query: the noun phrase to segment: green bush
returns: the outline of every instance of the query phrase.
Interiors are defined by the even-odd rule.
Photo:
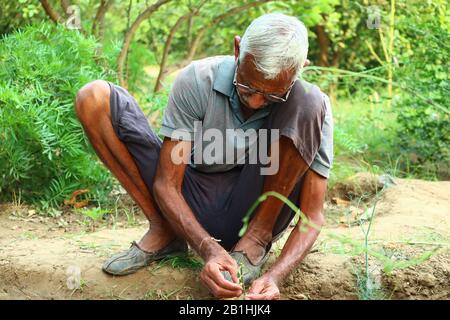
[[[406,50],[401,53],[400,66],[396,74],[397,80],[405,88],[394,103],[394,107],[397,112],[399,144],[400,148],[404,152],[416,171],[428,172],[440,175],[444,178],[450,177],[448,164],[450,163],[450,122],[449,97],[450,87],[448,79],[449,65],[448,58],[450,54],[448,21],[440,19],[443,13],[439,13],[440,8],[437,4],[425,7],[413,17],[399,20],[399,26],[403,31]]]
[[[112,73],[101,68],[106,62],[95,56],[97,45],[93,38],[86,38],[78,32],[47,24],[37,26],[30,26],[9,35],[0,40],[0,194],[1,200],[10,200],[12,196],[20,194],[23,200],[39,204],[43,207],[58,206],[73,191],[87,188],[91,190],[90,198],[105,195],[112,185],[111,176],[99,162],[85,137],[74,112],[74,98],[78,89],[91,80],[112,77]]]

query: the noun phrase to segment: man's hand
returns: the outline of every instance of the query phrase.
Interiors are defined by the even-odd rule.
[[[251,300],[278,300],[280,297],[280,292],[277,284],[275,280],[271,276],[266,274],[259,278],[254,281],[251,286],[247,294],[246,295],[246,299]]]
[[[206,263],[200,274],[200,279],[204,285],[208,288],[213,295],[218,298],[231,298],[240,296],[243,292],[241,285],[238,284],[237,271],[238,267],[236,262],[225,250],[206,261]],[[230,274],[234,283],[227,280],[223,277],[222,271],[228,271]]]
[[[189,161],[191,153],[191,142],[187,141],[175,141],[165,138],[160,153],[157,170],[153,186],[154,197],[167,220],[175,231],[183,237],[197,252],[204,260],[206,264],[201,273],[200,278],[204,285],[217,297],[223,298],[228,297],[237,297],[242,293],[242,289],[237,280],[237,265],[233,258],[215,241],[211,240],[211,237],[198,221],[191,209],[185,200],[182,193],[182,187],[186,166]],[[228,271],[236,283],[225,280],[221,272]],[[180,155],[180,150],[182,158],[178,164],[172,161],[172,154]],[[210,239],[210,241],[204,242],[206,239]]]

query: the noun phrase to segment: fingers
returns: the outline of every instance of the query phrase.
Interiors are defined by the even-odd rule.
[[[217,297],[225,298],[236,297],[242,294],[242,288],[239,284],[235,283],[225,280],[219,268],[216,264],[211,265],[206,265],[204,269],[200,274],[200,278],[204,285],[209,288],[212,294]]]
[[[215,266],[218,266],[218,273],[213,270],[214,274],[218,281],[226,281],[227,283],[231,283],[228,279],[224,279],[224,277],[222,273],[222,271],[228,271],[234,284],[238,284],[239,280],[237,276],[237,264],[234,259],[231,256],[227,255],[229,256],[225,259],[225,263],[217,265]],[[239,288],[242,289],[242,288],[239,284]]]
[[[230,268],[225,266],[224,268],[228,271],[231,276],[232,279],[234,283],[239,283],[239,280],[237,276],[237,272],[236,268]]]
[[[262,294],[251,294],[247,295],[246,295],[245,299],[248,300],[276,300],[279,298],[275,298],[275,296],[274,295]]]
[[[280,298],[280,294],[279,291],[274,288],[272,290],[272,288],[262,293],[255,293],[247,294],[246,297],[247,300],[277,300]]]
[[[264,283],[260,281],[256,280],[257,281],[254,281],[248,291],[248,294],[258,294],[262,292],[264,288]]]
[[[261,280],[255,280],[249,290],[247,296],[246,294],[246,299],[251,300],[276,300],[280,298],[280,294],[277,286],[271,283],[272,282],[268,282]]]
[[[242,288],[240,284],[236,283],[235,282],[238,282],[236,275],[235,274],[233,278],[233,274],[231,271],[230,273],[234,282],[233,282],[231,282],[225,279],[222,274],[218,267],[216,268],[212,267],[209,274],[211,279],[217,284],[221,287],[230,290],[242,290]]]
[[[218,298],[230,298],[237,297],[242,294],[242,290],[238,290],[238,291],[234,290],[230,290],[220,287],[210,278],[206,276],[201,275],[200,278],[204,286],[208,288],[213,295]]]

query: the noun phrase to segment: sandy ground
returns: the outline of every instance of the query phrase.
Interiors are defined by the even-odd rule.
[[[3,204],[0,208],[0,299],[213,299],[198,281],[198,270],[191,268],[174,268],[168,263],[154,263],[141,271],[125,277],[111,277],[101,272],[101,265],[109,255],[129,247],[131,241],[139,239],[146,229],[146,224],[142,217],[131,227],[124,221],[116,222],[114,229],[110,223],[100,223],[94,231],[82,224],[75,213],[54,218],[44,217],[25,207]],[[369,248],[381,254],[397,266],[432,251],[431,258],[416,265],[394,270],[388,274],[382,270],[386,263],[373,256],[369,257],[369,270],[373,280],[369,286],[372,297],[388,299],[450,299],[450,182],[431,182],[395,179],[396,185],[386,190],[378,201],[369,239]],[[365,238],[358,221],[365,217],[356,200],[349,202],[345,201],[345,196],[352,192],[342,186],[337,186],[326,205],[327,223],[312,251],[298,268],[290,275],[281,289],[283,299],[362,299],[364,254],[352,247],[335,240],[336,236],[349,237],[361,247]],[[68,290],[66,269],[72,265],[81,269],[81,289]],[[266,268],[270,267],[286,238],[274,245]],[[362,226],[367,228],[367,222]]]

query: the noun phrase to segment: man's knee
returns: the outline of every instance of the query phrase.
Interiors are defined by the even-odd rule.
[[[106,113],[109,113],[109,100],[110,90],[108,85],[105,81],[101,80],[95,80],[83,86],[77,93],[75,101],[75,108],[76,114],[78,118],[82,124],[90,124],[94,123],[99,120],[100,117]]]

